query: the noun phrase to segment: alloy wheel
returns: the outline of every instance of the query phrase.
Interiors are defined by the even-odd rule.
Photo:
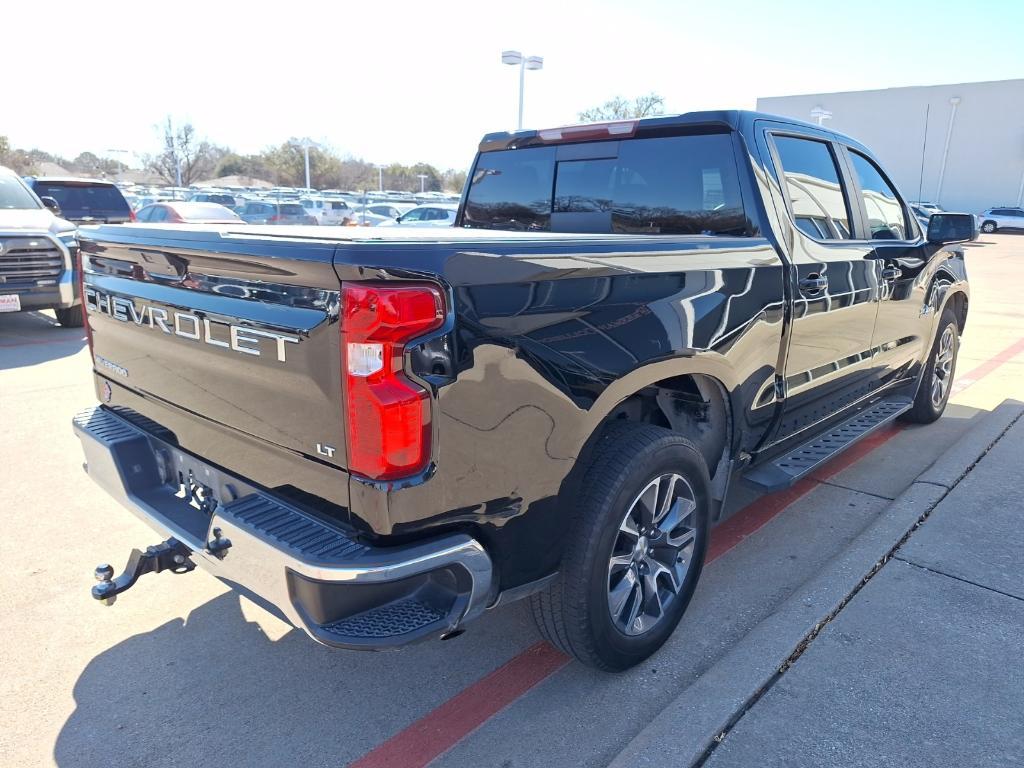
[[[692,565],[696,534],[696,502],[693,488],[683,476],[673,473],[659,476],[649,482],[632,503],[619,525],[608,566],[608,606],[614,625],[625,634],[633,636],[643,634],[654,628],[665,615],[681,589]]]
[[[944,401],[952,379],[955,356],[955,331],[952,325],[948,325],[944,330],[940,338],[933,369],[933,374],[931,386],[931,400],[934,407],[940,408]]]

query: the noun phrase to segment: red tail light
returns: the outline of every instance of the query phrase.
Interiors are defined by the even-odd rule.
[[[430,455],[430,406],[427,392],[403,373],[403,360],[406,343],[442,325],[444,317],[444,301],[439,288],[419,283],[396,286],[365,283],[344,283],[342,293],[342,315],[343,373],[347,427],[348,466],[351,472],[377,480],[389,480],[419,471],[426,466]]]
[[[136,214],[134,210],[130,209],[129,214],[129,221],[132,222],[136,222],[137,220]]]
[[[281,220],[281,216],[275,214],[268,218],[267,220],[267,224],[274,223]]]

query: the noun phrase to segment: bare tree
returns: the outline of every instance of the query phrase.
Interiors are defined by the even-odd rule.
[[[609,100],[602,105],[579,113],[578,117],[581,122],[595,122],[639,118],[664,114],[664,98],[652,92],[629,101],[619,95]]]
[[[145,167],[159,176],[170,184],[186,186],[211,174],[220,159],[225,155],[226,151],[197,136],[194,127],[187,122],[175,130],[171,116],[168,118],[162,128],[164,150],[158,155],[144,157]]]

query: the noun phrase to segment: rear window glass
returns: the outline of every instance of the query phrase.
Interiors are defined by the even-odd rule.
[[[478,160],[467,199],[464,225],[478,228],[572,232],[655,234],[747,234],[748,226],[743,210],[731,138],[728,133],[643,139],[602,143],[598,159],[572,159],[573,151],[565,151],[561,160],[556,146],[484,153]]]
[[[128,214],[129,206],[120,191],[115,187],[107,185],[83,185],[38,181],[34,185],[34,191],[39,196],[50,196],[56,200],[65,215],[86,214],[93,212],[114,212]]]

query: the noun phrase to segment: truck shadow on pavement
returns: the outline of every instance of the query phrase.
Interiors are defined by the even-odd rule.
[[[36,365],[60,358],[75,355],[87,344],[84,328],[61,328],[53,317],[39,312],[24,312],[10,315],[0,315],[0,371]]]
[[[445,642],[433,641],[386,653],[343,652],[319,646],[298,630],[289,631],[276,642],[242,614],[237,596],[227,592],[192,611],[185,620],[175,619],[149,632],[130,637],[91,659],[74,686],[75,709],[63,726],[54,747],[54,759],[60,767],[196,765],[212,760],[222,766],[346,765],[538,639],[518,604],[491,612],[466,635]]]

